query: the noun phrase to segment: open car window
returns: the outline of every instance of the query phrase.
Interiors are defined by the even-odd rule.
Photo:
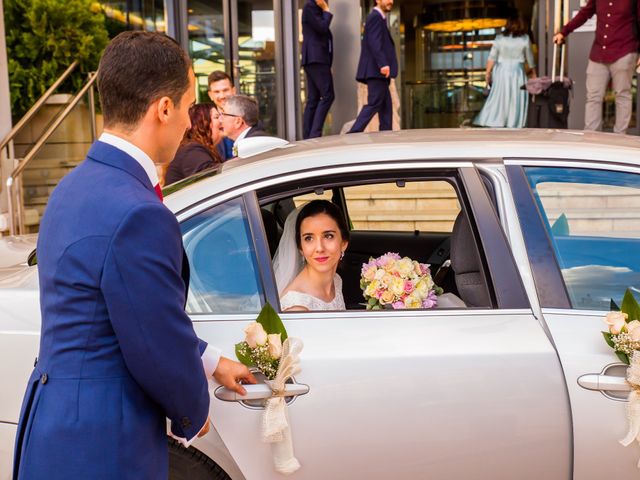
[[[395,178],[382,174],[383,180],[361,179],[348,180],[318,179],[316,184],[303,189],[291,186],[290,194],[261,204],[265,229],[272,255],[276,251],[286,216],[281,211],[286,205],[287,214],[296,207],[314,199],[326,199],[338,205],[348,220],[351,232],[349,246],[338,268],[342,281],[342,289],[347,310],[365,309],[366,303],[360,283],[363,264],[388,252],[392,252],[430,266],[432,277],[445,292],[440,308],[492,308],[490,287],[472,221],[463,207],[461,187],[452,171],[432,178]],[[282,186],[283,193],[290,189]],[[459,270],[456,275],[453,266]]]

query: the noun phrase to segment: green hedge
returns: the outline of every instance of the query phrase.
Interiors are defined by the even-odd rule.
[[[14,119],[20,118],[64,71],[75,59],[81,63],[70,79],[59,88],[58,92],[74,93],[86,80],[86,73],[97,68],[100,56],[109,39],[105,25],[105,20],[100,5],[93,0],[4,0],[4,13],[12,112]]]

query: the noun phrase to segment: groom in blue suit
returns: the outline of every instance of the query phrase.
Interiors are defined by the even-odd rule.
[[[220,383],[243,394],[237,380],[255,381],[245,366],[220,356],[218,350],[199,340],[184,309],[183,251],[179,226],[173,214],[163,204],[155,166],[170,162],[189,123],[188,109],[194,100],[194,78],[190,60],[177,43],[164,35],[140,31],[120,33],[107,47],[99,64],[98,83],[106,130],[90,150],[85,161],[63,179],[50,198],[42,223],[37,247],[42,323],[39,357],[27,385],[16,438],[13,478],[17,480],[122,479],[167,479],[168,473],[166,418],[171,420],[171,433],[186,445],[209,430],[209,398],[207,377],[212,376]]]
[[[356,81],[367,84],[368,90],[368,97],[367,104],[361,110],[352,127],[348,133],[362,132],[376,113],[379,115],[380,130],[392,130],[392,103],[389,88],[391,78],[397,77],[398,71],[398,65],[394,42],[389,31],[386,18],[393,6],[393,0],[376,0],[376,6],[366,18],[361,47],[361,52],[356,75]]]

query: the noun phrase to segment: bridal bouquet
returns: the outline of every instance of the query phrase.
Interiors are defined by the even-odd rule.
[[[264,382],[271,388],[272,396],[266,400],[262,421],[261,436],[263,441],[272,445],[272,455],[276,471],[285,474],[293,473],[301,467],[294,454],[292,438],[287,416],[285,397],[285,385],[290,378],[301,371],[299,355],[303,347],[302,340],[288,336],[286,330],[280,318],[268,302],[263,308],[255,322],[251,322],[244,330],[245,340],[235,345],[236,356],[240,362],[249,367],[258,369],[268,379]]]
[[[420,263],[407,257],[402,257],[398,254],[389,252],[377,258],[370,258],[370,261],[362,265],[360,286],[363,291],[363,295],[367,301],[366,308],[371,310],[387,308],[387,305],[394,309],[421,308],[433,308],[437,303],[437,295],[442,293],[442,289],[435,285],[431,276],[429,265]]]
[[[628,403],[626,407],[629,426],[629,430],[625,438],[619,442],[626,447],[635,441],[640,442],[640,307],[631,290],[627,288],[620,308],[612,301],[612,312],[608,313],[604,320],[608,327],[608,331],[602,333],[608,345],[612,347],[621,361],[629,365],[627,373],[627,380],[632,388],[628,398]],[[640,460],[637,465],[640,469]]]

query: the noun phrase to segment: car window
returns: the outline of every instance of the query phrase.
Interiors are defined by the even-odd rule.
[[[461,209],[456,192],[452,185],[445,181],[433,181],[407,181],[346,187],[343,191],[350,219],[354,230],[364,230],[406,232],[422,231],[427,232],[451,232],[456,218]]]
[[[612,299],[619,304],[626,287],[640,288],[640,175],[631,173],[599,170],[537,167],[525,171],[552,243],[573,309],[608,310]]]
[[[263,303],[264,296],[259,277],[256,259],[246,214],[242,199],[237,198],[222,204],[211,208],[183,222],[181,226],[185,250],[189,259],[190,271],[190,283],[186,309],[189,314],[219,313],[250,313],[259,312]]]
[[[351,230],[349,244],[338,267],[345,303],[347,310],[365,309],[365,301],[360,281],[363,267],[371,259],[392,252],[430,266],[431,273],[438,286],[447,294],[446,299],[439,304],[439,308],[490,308],[492,304],[491,287],[484,272],[481,251],[469,218],[462,214],[461,201],[452,175],[448,173],[447,180],[436,178],[431,180],[417,179],[390,180],[373,183],[355,180],[350,186],[343,178],[339,179],[341,186],[331,186],[331,180],[326,180],[328,187],[307,187],[305,191],[262,204],[263,211],[275,211],[279,205],[289,205],[289,211],[311,200],[320,199],[332,201],[341,209],[346,208]],[[281,231],[265,228],[269,243],[279,244]],[[457,263],[452,259],[453,245],[457,246]],[[454,263],[458,268],[458,276],[452,269]],[[277,285],[281,292],[287,285]],[[286,187],[287,191],[295,191],[295,187]]]

